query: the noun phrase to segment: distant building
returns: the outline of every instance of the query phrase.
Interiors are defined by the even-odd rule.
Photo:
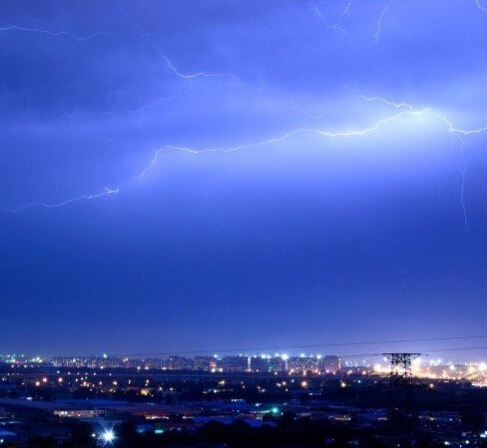
[[[279,356],[280,357],[273,357],[268,360],[269,366],[269,370],[275,372],[284,372],[286,369],[286,362],[283,358]]]
[[[269,370],[269,363],[267,358],[263,356],[252,356],[250,362],[251,370],[254,372],[268,372]]]
[[[313,372],[318,370],[318,358],[310,356],[301,356],[297,357],[291,357],[288,362],[288,368],[291,373],[296,373]]]
[[[172,356],[168,358],[167,357],[165,364],[167,369],[170,370],[192,370],[194,367],[194,361],[192,358],[188,358],[180,356]]]
[[[218,365],[222,368],[223,372],[243,372],[248,370],[248,356],[226,356],[219,360]]]
[[[340,357],[332,355],[328,355],[330,356],[325,356],[323,359],[323,369],[325,373],[334,374],[341,370],[341,362]]]
[[[215,368],[216,366],[216,362],[214,357],[212,356],[195,356],[194,359],[194,370],[201,371],[209,371]]]

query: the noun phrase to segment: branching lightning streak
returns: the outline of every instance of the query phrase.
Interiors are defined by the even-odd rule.
[[[304,127],[292,130],[280,136],[255,142],[241,144],[226,148],[222,147],[218,148],[198,149],[183,146],[165,145],[154,151],[150,164],[143,169],[138,175],[139,179],[145,177],[149,171],[153,170],[157,165],[160,157],[164,152],[177,151],[193,154],[212,153],[218,152],[229,153],[247,149],[270,145],[285,141],[296,135],[306,133],[316,134],[322,137],[331,139],[342,138],[360,137],[378,131],[387,124],[408,116],[419,116],[430,115],[446,125],[447,131],[458,137],[474,134],[478,134],[487,131],[487,126],[475,129],[467,129],[457,128],[448,118],[429,108],[416,109],[413,105],[405,102],[393,102],[379,96],[369,97],[361,95],[362,99],[366,101],[379,101],[388,106],[398,109],[405,109],[395,114],[379,120],[374,125],[348,131],[331,131],[318,128]],[[74,202],[96,199],[107,195],[119,193],[119,188],[115,189],[106,189],[101,193],[90,195],[83,195],[57,203],[32,202],[12,209],[3,208],[3,210],[11,212],[18,212],[30,207],[59,208]],[[466,162],[462,174],[461,200],[466,226],[468,228],[464,198]]]
[[[383,30],[382,25],[384,18],[394,1],[395,0],[389,0],[386,4],[381,13],[378,20],[377,25],[376,31],[374,35],[374,39],[375,43],[377,43],[381,35]]]
[[[473,2],[480,11],[487,13],[487,8],[483,6],[480,4],[480,0],[472,0]]]
[[[325,26],[329,29],[336,30],[341,32],[348,36],[349,34],[346,30],[339,25],[341,20],[349,11],[352,5],[353,0],[349,0],[333,24],[329,23],[323,16],[319,8],[319,4],[315,6],[315,12]]]
[[[94,200],[105,196],[119,193],[120,189],[118,186],[116,189],[107,188],[102,192],[94,194],[84,194],[55,203],[37,202],[30,202],[14,208],[1,207],[0,210],[13,213],[19,212],[34,207],[51,208],[60,208],[76,202]],[[189,74],[182,73],[173,65],[171,61],[166,55],[162,53],[158,47],[151,43],[152,47],[156,49],[160,56],[175,75],[183,79],[191,79],[199,77],[228,77],[238,79],[238,77],[232,74],[222,73],[212,73],[200,72]],[[97,33],[84,37],[80,37],[72,33],[63,31],[57,32],[42,29],[32,28],[24,28],[16,26],[0,27],[0,32],[12,30],[41,33],[53,36],[69,36],[81,41],[87,40],[101,33]],[[149,166],[138,176],[143,177],[146,173],[156,165],[160,151],[157,151]],[[138,109],[126,111],[132,113],[138,113],[149,107],[153,107],[161,103],[161,99],[152,103],[143,106]],[[115,112],[114,110],[103,113],[109,115]],[[180,96],[176,94],[174,97]]]
[[[229,153],[260,146],[266,146],[285,141],[298,134],[305,133],[312,133],[317,134],[323,137],[332,138],[341,138],[363,136],[378,130],[387,123],[394,121],[405,115],[422,115],[427,110],[413,111],[407,110],[380,120],[372,126],[357,130],[338,132],[328,131],[317,128],[298,128],[280,136],[262,141],[243,144],[228,148],[220,148],[198,149],[187,147],[172,145],[165,145],[155,151],[149,165],[140,172],[138,177],[142,178],[150,171],[156,167],[160,156],[163,152],[174,151],[184,152],[192,154],[210,153],[214,152]]]
[[[147,173],[156,167],[160,154],[164,151],[164,147],[155,151],[154,152],[153,158],[151,160],[149,165],[140,172],[138,176],[139,178],[143,178]]]
[[[116,187],[115,189],[107,188],[102,192],[94,194],[88,195],[85,194],[56,203],[32,202],[13,208],[2,207],[2,210],[13,213],[19,212],[32,207],[53,208],[60,208],[75,202],[85,201],[89,201],[97,199],[106,196],[119,193],[120,188]]]
[[[347,4],[345,6],[338,18],[338,20],[339,20],[345,16],[349,12],[352,5],[353,0],[349,0]]]
[[[414,110],[414,106],[410,104],[403,101],[401,102],[393,102],[382,97],[377,96],[373,97],[367,97],[362,94],[359,94],[362,100],[370,102],[371,101],[379,101],[389,106],[396,108],[406,108],[410,110]]]
[[[487,131],[487,126],[475,129],[463,129],[455,127],[449,119],[435,111],[430,110],[429,112],[440,121],[444,123],[447,127],[448,132],[452,133],[456,137],[464,149],[465,143],[462,137],[474,134],[478,134]],[[460,204],[462,211],[465,230],[468,234],[470,226],[468,219],[465,198],[466,175],[468,167],[467,161],[463,150],[461,150],[462,164],[463,165],[460,169]],[[381,97],[366,97],[361,95],[362,99],[369,101],[379,101],[385,104],[396,108],[403,107],[413,110],[414,106],[405,102],[397,103],[391,102]]]
[[[421,115],[426,111],[423,110],[419,111],[405,111],[380,120],[372,126],[357,130],[336,132],[323,130],[318,128],[298,128],[280,136],[262,141],[239,145],[227,148],[194,149],[180,146],[166,145],[159,152],[166,150],[177,150],[182,152],[186,152],[194,154],[214,152],[220,152],[227,153],[234,152],[254,147],[265,146],[285,141],[298,134],[305,133],[312,133],[317,134],[323,137],[334,138],[363,136],[378,130],[387,123],[396,120],[405,115]],[[157,162],[157,157],[153,157],[151,166],[155,166]]]
[[[378,131],[387,124],[408,116],[415,116],[430,115],[445,125],[447,131],[455,136],[463,143],[462,136],[487,132],[487,126],[476,128],[466,129],[455,126],[449,118],[430,108],[420,108],[405,102],[393,102],[379,96],[367,97],[360,95],[364,101],[379,101],[389,107],[397,109],[398,113],[379,120],[374,124],[364,128],[347,131],[333,131],[310,127],[298,128],[276,137],[254,142],[239,144],[233,147],[221,148],[197,149],[183,146],[165,145],[155,151],[148,165],[139,173],[138,177],[143,178],[158,165],[159,157],[166,151],[176,151],[194,154],[217,152],[227,153],[279,143],[287,140],[299,134],[316,134],[324,138],[347,138],[363,136]],[[34,207],[50,209],[63,207],[76,202],[91,201],[120,192],[120,187],[114,188],[105,188],[102,192],[94,194],[84,194],[55,203],[37,202],[30,202],[14,208],[0,207],[5,211],[15,213]],[[15,32],[34,33],[52,36],[63,36],[72,38],[78,41],[86,41],[98,35],[105,34],[100,31],[83,37],[67,31],[55,31],[43,28],[32,28],[13,25],[0,27],[0,32]],[[151,42],[151,46],[155,49],[170,71],[176,76],[185,80],[213,77],[227,77],[239,79],[236,75],[225,73],[204,72],[182,73],[173,63],[170,58]],[[352,6],[353,0],[349,0],[333,23],[327,22],[319,8],[320,2],[314,7],[316,14],[327,28],[337,30],[348,35],[348,31],[340,26],[340,22],[349,12]],[[469,232],[469,225],[466,212],[465,197],[466,174],[468,167],[466,158],[462,151],[463,166],[460,172],[460,201],[463,212],[465,230]],[[395,0],[388,0],[385,4],[378,19],[374,39],[377,44],[383,32],[385,20]],[[147,108],[158,105],[162,100],[158,100],[152,103],[144,105],[137,109],[125,111],[131,113],[138,113]],[[471,0],[477,9],[487,13],[487,8],[481,5],[480,0]],[[105,113],[111,115],[116,110]]]
[[[448,131],[455,134],[464,135],[479,134],[484,132],[487,131],[487,126],[475,129],[463,129],[455,127],[447,118],[434,111],[430,112],[435,116],[441,121],[445,123],[448,127]]]
[[[423,113],[428,113],[432,115],[444,123],[447,127],[449,132],[454,134],[463,135],[479,134],[487,131],[487,126],[479,127],[481,128],[464,129],[456,127],[448,118],[441,114],[436,111],[429,108],[424,108],[426,109],[422,109]],[[378,96],[372,97],[368,97],[360,95],[363,100],[368,101],[379,101],[386,105],[398,108],[404,107],[412,111],[417,110],[415,106],[409,103],[403,102],[392,102],[382,97]]]
[[[348,36],[349,33],[343,28],[339,26],[339,19],[334,23],[332,24],[328,23],[321,12],[318,7],[315,7],[315,12],[322,22],[328,29],[335,30],[339,31]],[[345,14],[342,14],[338,17],[340,18]]]
[[[68,36],[76,40],[81,41],[85,41],[90,39],[98,35],[104,34],[101,32],[93,33],[89,35],[85,36],[79,36],[71,32],[63,31],[54,31],[45,29],[37,28],[32,28],[22,27],[15,25],[0,27],[0,32],[14,31],[35,33],[48,35],[51,36]]]
[[[168,67],[174,74],[180,78],[187,80],[200,77],[228,77],[238,79],[238,77],[232,74],[222,73],[216,73],[198,72],[187,74],[182,73],[177,69],[169,58],[169,57],[164,54],[155,44],[151,43],[151,46],[157,51],[159,55],[165,62]]]
[[[464,161],[464,165],[460,172],[461,179],[460,190],[460,202],[463,213],[464,223],[465,229],[468,234],[469,232],[469,225],[466,208],[465,201],[464,199],[465,193],[466,173],[468,165],[462,152],[462,154]]]
[[[166,145],[154,152],[154,155],[149,166],[144,169],[139,175],[142,179],[148,172],[156,167],[160,155],[164,152],[172,150],[194,154],[213,152],[222,152],[227,153],[255,147],[273,144],[284,141],[299,133],[314,133],[326,138],[341,138],[362,136],[377,131],[386,124],[394,121],[406,116],[412,116],[431,115],[446,125],[447,131],[457,137],[463,145],[463,141],[462,136],[481,133],[487,131],[487,126],[475,129],[464,129],[456,127],[450,120],[436,111],[429,108],[418,109],[411,104],[404,101],[400,102],[394,102],[379,96],[369,97],[360,95],[363,100],[368,101],[379,101],[388,106],[398,109],[405,109],[398,113],[380,120],[371,126],[356,130],[340,132],[336,132],[313,128],[298,128],[278,137],[257,142],[239,145],[229,148],[197,149],[186,147],[170,145]],[[467,163],[462,151],[463,163],[463,167],[460,171],[461,180],[460,191],[460,203],[462,210],[465,229],[468,234],[469,226],[465,202],[465,190]]]
[[[154,156],[151,160],[151,164],[142,171],[139,176],[143,177],[148,171],[154,168],[157,164],[160,153],[170,150],[175,150],[195,154],[215,152],[230,153],[254,147],[270,145],[284,141],[298,134],[305,133],[313,133],[328,138],[341,138],[365,136],[378,130],[388,123],[395,121],[405,116],[414,116],[431,115],[446,124],[448,132],[464,135],[479,133],[487,131],[487,126],[479,129],[460,129],[455,127],[448,119],[436,112],[428,108],[420,109],[415,109],[406,103],[397,103],[385,102],[396,107],[407,107],[407,109],[391,116],[389,116],[378,121],[373,125],[364,128],[348,131],[329,131],[317,128],[304,127],[295,129],[277,137],[252,143],[242,144],[227,148],[196,149],[187,147],[171,145],[165,145],[160,149],[154,152]],[[366,100],[378,99],[383,100],[379,97],[373,98],[366,98]]]

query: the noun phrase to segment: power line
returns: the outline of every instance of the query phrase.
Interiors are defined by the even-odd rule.
[[[425,350],[422,352],[420,356],[428,356],[433,353],[450,352],[460,351],[475,350],[487,350],[487,345],[482,346],[478,346],[458,347],[451,347],[438,349],[434,348]],[[372,352],[370,353],[362,353],[348,354],[344,354],[336,355],[342,358],[356,358],[363,357],[361,358],[374,357],[383,357],[383,353]]]
[[[487,349],[487,346],[483,345],[485,346],[480,346],[460,347],[452,347],[439,349],[425,350],[425,354],[427,355],[429,351],[431,353],[442,352],[453,351],[474,350],[482,350]]]
[[[341,342],[330,343],[276,346],[237,348],[233,348],[189,350],[180,350],[138,353],[112,354],[111,357],[132,357],[136,358],[141,357],[170,356],[183,355],[193,355],[215,353],[240,353],[261,352],[279,350],[312,349],[310,348],[328,348],[354,346],[381,345],[389,344],[410,343],[450,341],[459,340],[487,339],[487,335],[472,335],[468,336],[457,336],[445,337],[423,338],[365,341]],[[449,351],[460,350],[480,349],[487,348],[487,346],[471,347],[423,350],[423,352]],[[343,355],[343,357],[368,356],[380,356],[380,353],[367,353],[369,354],[349,355]]]

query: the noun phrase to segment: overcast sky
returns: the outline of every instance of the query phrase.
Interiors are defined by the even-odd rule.
[[[484,334],[487,305],[487,151],[487,3],[465,0],[322,1],[202,0],[134,1],[0,1],[0,325],[3,335],[0,352],[24,351],[31,354],[126,353],[325,343],[330,342]],[[431,343],[410,347],[416,350],[431,349]]]

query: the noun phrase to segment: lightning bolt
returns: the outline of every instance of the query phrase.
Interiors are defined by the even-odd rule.
[[[464,135],[479,134],[484,132],[487,131],[487,126],[481,127],[482,128],[464,129],[458,128],[453,125],[447,118],[434,111],[430,112],[435,116],[441,121],[445,123],[448,127],[448,131],[455,134]]]
[[[168,56],[163,53],[154,43],[150,42],[150,45],[157,51],[159,55],[165,62],[168,68],[178,77],[182,79],[188,80],[200,77],[206,77],[204,78],[213,77],[227,77],[235,79],[239,79],[236,75],[225,73],[219,73],[197,72],[187,74],[183,73],[177,69]]]
[[[145,177],[147,173],[153,169],[157,166],[158,160],[160,155],[166,148],[164,148],[164,147],[154,151],[154,153],[153,157],[150,162],[150,164],[139,173],[138,177],[141,178]]]
[[[420,112],[427,113],[431,114],[446,125],[449,132],[454,134],[463,135],[479,134],[487,131],[487,125],[479,128],[464,129],[456,127],[448,118],[438,112],[434,110],[429,108],[421,109]],[[368,101],[379,101],[386,105],[391,106],[396,108],[400,108],[404,107],[411,111],[418,109],[414,105],[404,102],[392,102],[380,96],[368,97],[360,95],[363,100]]]
[[[165,145],[160,149],[155,152],[150,165],[143,170],[139,176],[142,177],[150,170],[154,168],[157,164],[160,154],[165,151],[172,150],[194,154],[217,152],[228,153],[261,146],[265,146],[285,141],[296,135],[304,133],[308,133],[316,134],[323,137],[333,139],[337,138],[360,137],[378,131],[388,123],[396,121],[405,116],[418,116],[431,115],[447,125],[448,132],[455,134],[468,135],[481,133],[487,131],[487,126],[476,129],[461,129],[456,127],[445,117],[433,110],[428,108],[420,109],[412,109],[413,106],[403,103],[396,103],[386,102],[397,107],[407,107],[408,109],[379,120],[373,125],[363,128],[347,131],[331,131],[318,128],[313,128],[305,127],[292,130],[280,136],[260,141],[237,145],[232,147],[222,148],[197,149],[188,147],[169,145]],[[372,100],[375,98],[367,98],[367,100]]]
[[[362,100],[370,102],[373,101],[379,101],[385,104],[385,105],[393,107],[398,109],[401,108],[406,108],[410,110],[414,110],[414,106],[410,104],[403,101],[401,102],[393,102],[382,97],[378,96],[371,97],[367,97],[360,93],[359,92],[359,96],[360,96]]]
[[[343,17],[348,14],[352,6],[353,0],[349,0],[339,15],[336,21],[333,23],[328,22],[324,17],[318,6],[325,2],[319,2],[314,8],[314,12],[328,29],[340,31],[349,37],[349,33],[347,30],[340,26],[340,22]],[[374,34],[374,42],[377,44],[383,32],[384,26],[384,21],[387,15],[387,14],[395,0],[389,0],[385,5],[382,10],[377,21],[376,30]],[[477,9],[487,14],[487,7],[485,7],[481,4],[480,0],[471,0]]]
[[[148,165],[138,174],[138,178],[143,178],[158,165],[160,158],[164,152],[175,151],[196,154],[215,152],[227,153],[280,143],[300,134],[314,134],[328,139],[361,137],[378,131],[388,124],[402,119],[407,116],[422,116],[429,115],[444,124],[447,131],[462,141],[461,137],[487,132],[487,126],[476,128],[464,128],[458,127],[446,116],[431,108],[420,108],[405,102],[394,102],[379,96],[367,97],[360,95],[364,101],[379,101],[391,108],[397,109],[397,113],[381,119],[366,127],[347,131],[337,131],[311,127],[303,127],[291,130],[281,135],[263,140],[240,144],[225,148],[217,148],[199,149],[182,146],[165,145],[155,151]],[[37,202],[30,202],[11,209],[2,206],[1,210],[14,213],[35,207],[50,209],[60,208],[76,202],[88,202],[119,193],[120,187],[114,189],[106,188],[101,192],[94,194],[84,194],[55,203]],[[167,55],[158,47],[151,42],[151,46],[155,49],[169,70],[177,77],[184,80],[191,80],[196,78],[225,77],[239,79],[236,75],[225,73],[200,71],[187,73],[180,71]],[[0,32],[20,32],[41,34],[51,36],[62,36],[69,37],[78,41],[86,41],[104,33],[99,32],[84,36],[79,36],[71,32],[63,31],[56,31],[40,28],[31,28],[12,25],[0,27]],[[353,0],[349,0],[341,11],[334,23],[328,23],[321,12],[318,3],[315,8],[315,13],[327,28],[336,30],[348,35],[347,31],[339,25],[342,20],[349,12],[352,6]],[[462,151],[463,165],[460,171],[460,203],[462,208],[465,228],[468,233],[469,229],[465,199],[466,176],[468,167],[466,158]],[[373,41],[377,43],[382,35],[386,19],[395,0],[389,0],[384,6],[378,19]],[[137,109],[125,111],[131,113],[139,113],[147,108],[157,106],[164,98],[159,98],[155,102],[144,105]],[[477,9],[483,12],[487,12],[487,8],[483,7],[479,0],[471,0]],[[116,110],[105,113],[111,115]]]
[[[236,81],[238,86],[260,92],[264,90],[268,90],[272,91],[277,90],[276,88],[267,86],[260,86],[252,85],[242,81],[240,77],[232,73],[214,72],[206,72],[202,71],[190,73],[183,73],[178,69],[167,55],[162,52],[160,48],[150,41],[148,42],[154,49],[165,63],[172,73],[177,77],[184,80],[191,80],[197,78],[227,78]]]
[[[102,192],[95,194],[88,195],[84,194],[76,197],[70,198],[61,202],[55,203],[33,202],[28,203],[14,208],[10,208],[2,207],[2,210],[13,213],[19,212],[33,207],[40,207],[48,209],[55,208],[60,208],[76,202],[85,201],[92,201],[108,195],[118,194],[120,190],[118,187],[114,189],[109,188],[105,188]]]
[[[210,152],[221,152],[226,153],[238,151],[250,148],[269,145],[281,142],[301,133],[314,133],[326,138],[336,138],[359,137],[378,131],[385,125],[389,123],[400,119],[405,116],[415,116],[430,115],[446,125],[447,131],[457,137],[463,145],[463,141],[462,136],[466,136],[474,134],[479,134],[487,131],[487,126],[479,128],[465,129],[456,127],[449,119],[438,112],[429,108],[418,109],[413,105],[404,101],[398,102],[394,102],[379,96],[368,97],[360,95],[364,101],[379,101],[387,106],[399,109],[405,109],[398,113],[377,121],[374,125],[360,129],[348,131],[329,131],[317,128],[299,128],[291,131],[278,137],[246,144],[242,144],[232,147],[227,148],[197,149],[179,146],[166,145],[154,152],[154,155],[149,166],[144,169],[139,175],[142,179],[148,172],[156,167],[160,156],[165,152],[172,150],[194,154],[198,154]],[[460,171],[460,203],[462,211],[465,231],[469,233],[469,224],[465,201],[465,196],[466,174],[468,166],[464,155],[462,151],[463,167]]]
[[[330,138],[351,137],[363,136],[378,130],[386,124],[396,120],[405,115],[422,115],[426,110],[415,111],[407,110],[380,120],[372,126],[356,130],[340,132],[329,131],[316,128],[309,128],[305,127],[292,130],[280,136],[256,142],[241,144],[227,148],[220,148],[198,149],[188,147],[171,145],[164,145],[155,151],[149,165],[142,170],[137,177],[141,178],[145,177],[149,171],[153,170],[157,165],[160,157],[164,152],[173,151],[185,152],[191,154],[211,153],[214,152],[229,153],[256,147],[274,144],[285,141],[296,135],[303,133],[313,133],[321,136]]]
[[[348,37],[349,33],[343,28],[339,25],[342,18],[349,12],[352,5],[353,0],[349,0],[337,18],[335,23],[331,24],[325,19],[319,8],[320,3],[314,7],[315,12],[325,26],[329,29],[335,30],[339,31],[343,33]]]
[[[340,20],[349,12],[353,2],[353,0],[349,0],[349,1],[345,6],[338,18],[338,20]]]
[[[389,0],[386,4],[381,13],[377,22],[377,24],[376,31],[374,35],[374,39],[375,43],[377,43],[383,31],[383,28],[382,23],[387,13],[394,1],[395,0]]]
[[[481,5],[480,0],[472,0],[472,1],[477,8],[478,9],[483,12],[487,13],[487,8]]]
[[[469,233],[469,224],[465,202],[465,194],[466,174],[468,166],[465,157],[462,153],[464,163],[463,167],[460,171],[460,176],[461,180],[460,187],[460,202],[463,214],[464,225],[466,233]]]
[[[457,138],[461,145],[461,150],[460,152],[462,160],[462,166],[460,169],[460,204],[462,211],[465,230],[468,234],[470,228],[465,200],[466,175],[468,167],[467,160],[464,153],[465,143],[462,137],[474,134],[479,134],[487,131],[487,126],[475,129],[465,129],[457,128],[449,119],[435,111],[431,110],[429,112],[440,121],[444,123],[447,127],[448,132],[452,133]],[[379,101],[389,106],[397,108],[405,107],[410,110],[414,110],[414,106],[408,103],[404,102],[397,103],[389,101],[381,97],[366,97],[362,95],[360,96],[366,101]]]
[[[33,33],[42,34],[52,36],[67,36],[72,38],[78,41],[85,41],[97,36],[105,33],[100,32],[94,33],[86,36],[79,36],[71,32],[63,31],[53,31],[45,29],[37,28],[32,28],[22,27],[15,25],[0,27],[0,32],[4,32],[13,31]]]
[[[322,137],[331,139],[361,137],[378,131],[386,125],[399,120],[407,116],[421,116],[430,115],[445,124],[447,131],[459,138],[473,134],[479,134],[487,131],[487,126],[479,128],[465,129],[456,127],[449,119],[433,109],[427,108],[418,109],[411,104],[404,102],[394,102],[379,96],[368,97],[361,95],[363,101],[379,101],[388,106],[398,109],[405,109],[379,120],[374,124],[363,128],[346,131],[335,131],[318,128],[304,127],[295,129],[276,137],[226,148],[222,147],[218,148],[199,149],[182,146],[170,145],[164,145],[154,152],[149,164],[136,176],[141,179],[157,166],[162,153],[170,151],[177,151],[192,154],[213,153],[217,152],[228,153],[264,146],[271,145],[285,141],[299,134],[316,134]],[[120,189],[107,189],[101,193],[90,195],[83,195],[57,203],[32,202],[12,209],[3,208],[3,210],[11,212],[18,212],[31,207],[58,208],[65,206],[74,202],[94,200],[107,195],[118,194]],[[466,163],[461,173],[462,180],[461,191],[461,200],[466,226],[468,228],[464,198]]]

